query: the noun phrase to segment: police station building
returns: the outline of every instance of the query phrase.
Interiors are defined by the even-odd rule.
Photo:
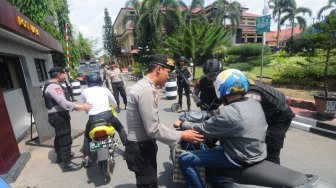
[[[31,115],[33,114],[36,124],[43,124],[45,127],[48,123],[40,87],[49,79],[47,72],[53,65],[51,53],[62,53],[62,47],[60,42],[55,39],[24,15],[18,11],[5,0],[0,0],[0,90],[0,153],[1,157],[9,158],[6,162],[11,163],[15,160],[13,156],[7,156],[6,150],[14,143],[2,143],[1,138],[5,136],[7,140],[14,136],[14,142],[22,138],[29,129],[32,122]],[[8,169],[0,166],[0,174]],[[48,138],[39,138],[43,140]]]

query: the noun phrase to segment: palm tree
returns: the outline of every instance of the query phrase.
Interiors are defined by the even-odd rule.
[[[196,17],[196,15],[194,15],[192,11],[196,9],[197,8],[203,8],[204,6],[204,0],[192,0],[190,6],[189,6],[186,4],[181,0],[178,1],[180,2],[178,2],[182,9],[182,17],[184,18],[186,25],[190,25],[191,19],[194,17]]]
[[[320,19],[323,12],[329,9],[333,9],[329,12],[331,13],[329,14],[336,13],[336,0],[329,0],[328,3],[329,4],[325,6],[320,9],[317,14],[318,19]]]
[[[281,16],[284,10],[291,6],[294,2],[296,0],[270,0],[269,3],[269,7],[273,9],[272,13],[273,17],[277,23],[277,48],[279,48],[280,41],[279,38],[280,29],[281,23],[280,25]]]
[[[137,30],[137,36],[139,42],[140,40],[144,47],[149,46],[152,48],[156,48],[158,47],[162,49],[163,45],[163,30],[167,36],[175,32],[181,26],[182,22],[181,16],[178,10],[178,3],[174,0],[164,0],[166,1],[158,0],[144,0],[142,3],[143,10],[140,15],[138,22],[136,26]]]
[[[216,25],[224,25],[225,28],[226,26],[226,21],[229,20],[234,31],[239,26],[241,17],[241,5],[239,2],[235,1],[234,1],[231,3],[230,3],[225,0],[217,0],[213,5],[215,8],[211,13],[210,17]]]
[[[295,1],[293,1],[293,4],[289,7],[285,9],[284,9],[283,13],[285,13],[285,15],[281,18],[280,23],[280,25],[282,25],[287,21],[289,21],[292,27],[291,32],[291,38],[293,37],[294,31],[295,20],[299,25],[300,29],[304,30],[305,28],[306,30],[307,23],[306,19],[298,14],[302,14],[305,15],[306,13],[310,16],[312,15],[312,11],[308,8],[302,7],[297,7],[297,5]]]

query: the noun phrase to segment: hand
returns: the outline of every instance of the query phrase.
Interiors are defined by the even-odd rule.
[[[90,103],[84,103],[83,105],[83,109],[86,110],[88,110],[92,108],[92,104]]]
[[[199,134],[197,134],[199,133],[193,130],[186,130],[181,132],[181,138],[186,141],[193,144],[199,143],[204,141],[204,136]]]
[[[175,121],[173,125],[174,128],[180,128],[182,124],[182,121],[178,120],[175,120]]]

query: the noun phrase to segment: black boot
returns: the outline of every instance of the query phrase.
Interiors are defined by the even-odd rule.
[[[71,161],[64,163],[63,164],[62,172],[75,171],[79,170],[83,167],[81,166],[83,165],[75,163]]]
[[[61,157],[57,154],[56,164],[57,163],[61,163],[62,161]],[[73,153],[75,152],[71,152],[70,157],[73,158],[75,154]]]

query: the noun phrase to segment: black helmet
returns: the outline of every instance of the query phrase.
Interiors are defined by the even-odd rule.
[[[179,61],[186,61],[186,60],[185,56],[181,56],[179,59]]]
[[[217,59],[213,58],[215,59],[208,59],[204,65],[203,66],[203,73],[209,76],[214,76],[218,73],[222,71],[222,66],[221,61],[220,63]]]
[[[87,75],[86,79],[88,87],[99,86],[103,85],[102,84],[102,83],[101,79],[99,75],[95,73],[91,73]]]

